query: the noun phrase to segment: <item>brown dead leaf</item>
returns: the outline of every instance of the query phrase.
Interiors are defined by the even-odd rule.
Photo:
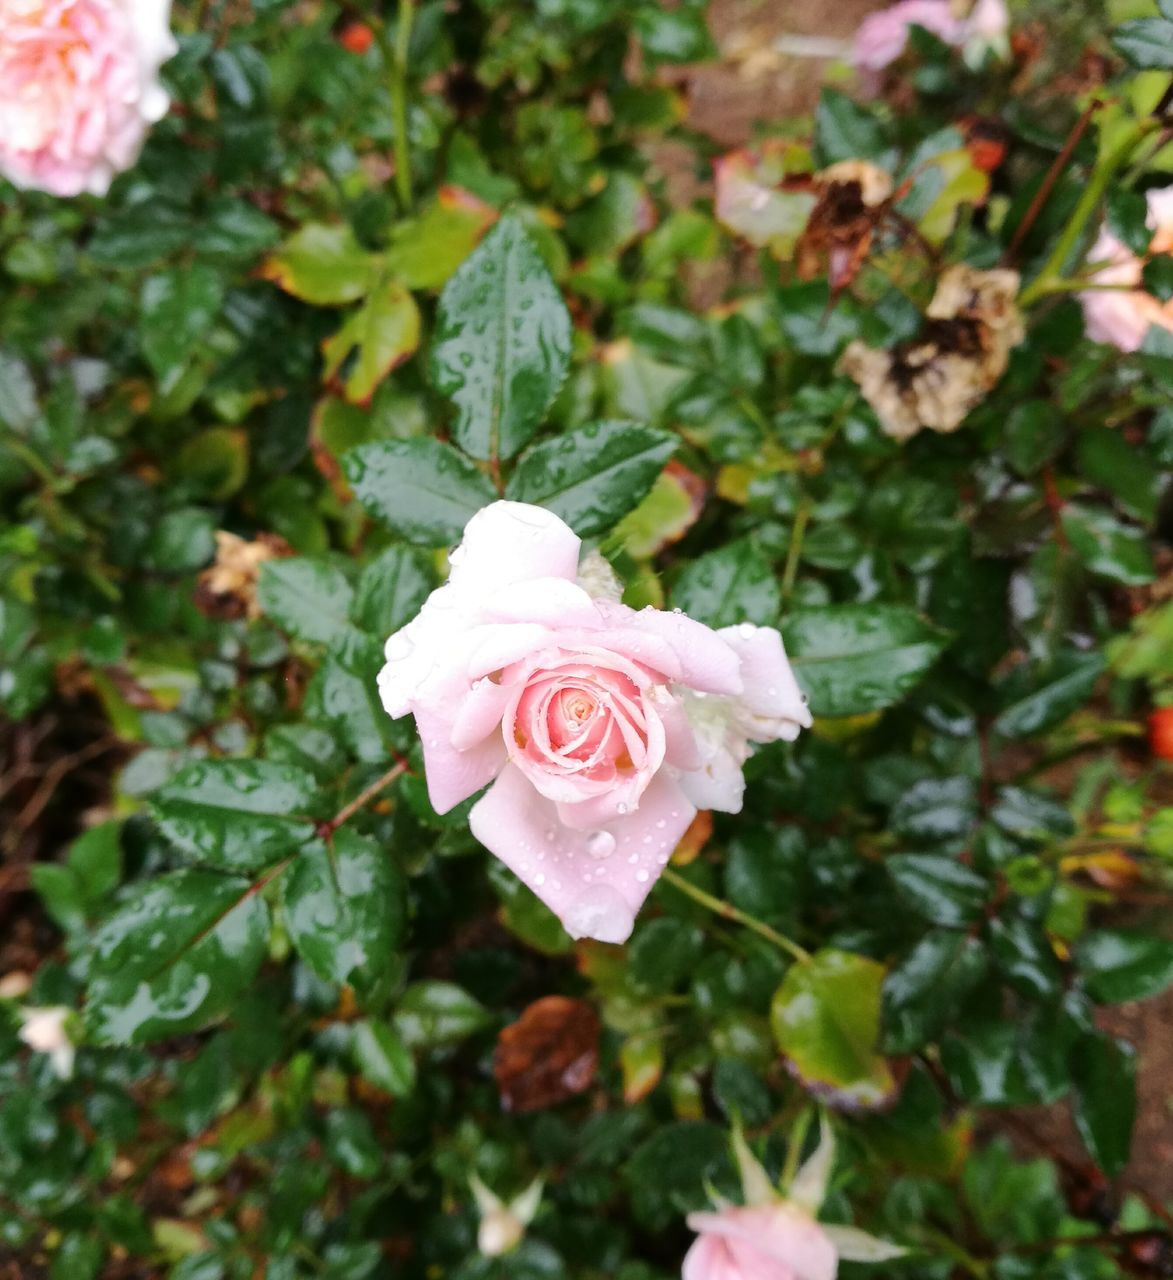
[[[530,1004],[517,1021],[501,1031],[494,1056],[494,1071],[504,1111],[523,1113],[547,1108],[585,1091],[593,1081],[597,1067],[600,1024],[594,1008],[584,1000],[551,995]]]

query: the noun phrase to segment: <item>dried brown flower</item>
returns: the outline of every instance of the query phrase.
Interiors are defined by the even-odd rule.
[[[215,561],[198,576],[195,595],[196,606],[207,616],[225,620],[246,617],[253,620],[261,614],[256,598],[256,590],[261,564],[266,560],[293,555],[292,547],[276,534],[262,533],[252,542],[230,532],[220,530],[215,532],[216,552]]]

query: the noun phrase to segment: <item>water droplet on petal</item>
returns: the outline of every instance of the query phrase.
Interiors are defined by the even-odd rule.
[[[592,833],[587,837],[586,844],[587,853],[593,858],[602,859],[609,857],[614,851],[616,847],[615,837],[609,832],[604,830],[599,830]]]
[[[738,634],[745,639],[751,639],[755,634],[757,629],[752,623],[746,622],[742,622],[738,627]]]
[[[616,805],[616,810],[619,815],[625,815],[628,811],[628,804],[621,802]]]
[[[539,873],[534,876],[534,884],[539,887],[544,885],[546,877],[543,873]]]
[[[636,880],[640,883],[646,883],[649,879],[649,873],[645,870],[642,869],[636,872]]]

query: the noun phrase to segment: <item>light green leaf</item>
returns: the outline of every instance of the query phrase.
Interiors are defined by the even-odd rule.
[[[323,344],[324,377],[331,380],[353,353],[353,361],[347,373],[344,388],[346,399],[354,404],[365,404],[388,373],[412,355],[418,347],[420,339],[420,314],[414,298],[402,284],[388,279],[379,285],[366,299],[362,307],[349,318],[338,333]]]
[[[361,247],[349,225],[308,224],[301,228],[263,265],[262,274],[287,292],[306,302],[317,305],[338,305],[363,297],[373,285],[380,263],[379,257]]]

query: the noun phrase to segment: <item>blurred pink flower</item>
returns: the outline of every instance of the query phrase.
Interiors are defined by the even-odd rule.
[[[967,63],[979,67],[990,49],[1005,57],[1009,19],[1005,0],[977,0],[966,17],[959,17],[949,0],[900,0],[896,4],[866,17],[857,30],[854,41],[853,62],[860,71],[877,73],[900,57],[906,47],[910,28],[918,25],[948,44],[963,49]]]
[[[1095,341],[1113,345],[1126,352],[1133,352],[1140,347],[1151,325],[1173,331],[1173,299],[1164,303],[1139,287],[1113,289],[1093,289],[1080,294],[1088,336]],[[1129,250],[1105,225],[1087,257],[1090,265],[1105,264],[1091,277],[1099,285],[1140,286],[1144,261]],[[1153,233],[1149,248],[1149,254],[1173,254],[1173,187],[1148,192],[1148,226]]]
[[[167,113],[169,99],[158,81],[158,68],[177,48],[168,27],[169,0],[0,0],[0,173],[17,186],[42,190],[61,196],[105,192],[115,174],[129,167],[137,157],[147,126]]]
[[[775,630],[745,623],[716,632],[676,612],[623,606],[610,567],[596,555],[580,563],[580,539],[559,518],[539,507],[497,501],[473,517],[451,558],[450,582],[433,593],[414,620],[389,638],[378,688],[392,717],[413,713],[422,739],[430,799],[444,813],[495,779],[469,816],[472,832],[558,914],[570,935],[620,943],[629,936],[636,914],[699,807],[737,812],[742,804],[742,766],[754,743],[793,738],[812,721]]]
[[[781,1200],[754,1207],[729,1206],[717,1212],[694,1213],[688,1217],[688,1225],[700,1234],[684,1259],[682,1280],[835,1280],[838,1258],[830,1238],[814,1218],[796,1206]]]

